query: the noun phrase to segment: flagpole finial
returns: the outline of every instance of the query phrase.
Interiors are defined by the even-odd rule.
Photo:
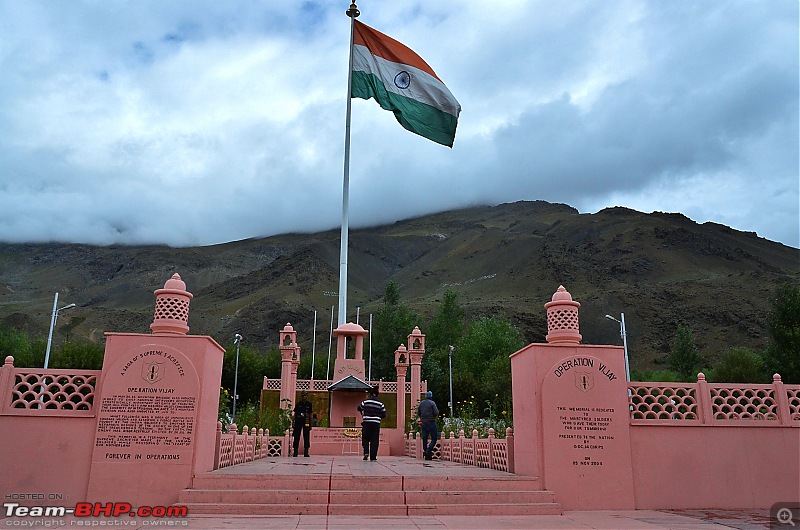
[[[352,18],[357,18],[360,14],[360,12],[357,7],[355,2],[351,2],[349,9],[346,12],[347,15]]]

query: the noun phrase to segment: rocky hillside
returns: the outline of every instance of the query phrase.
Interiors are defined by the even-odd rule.
[[[769,298],[779,283],[800,281],[800,250],[713,223],[698,224],[680,214],[644,213],[614,207],[595,214],[580,214],[569,206],[536,201],[450,211],[350,233],[349,306],[351,322],[359,306],[362,325],[380,305],[383,291],[390,279],[399,283],[404,301],[425,316],[432,314],[445,288],[457,289],[470,317],[502,313],[520,328],[527,341],[542,342],[546,333],[544,304],[562,283],[580,303],[582,342],[593,344],[619,343],[619,327],[603,315],[625,313],[632,367],[654,370],[667,354],[678,323],[690,325],[704,355],[713,360],[733,345],[761,348],[768,341],[764,323],[770,305]],[[149,332],[154,304],[153,292],[177,271],[192,294],[189,333],[209,335],[227,345],[236,331],[265,349],[277,345],[278,330],[288,321],[298,330],[305,351],[310,351],[314,310],[318,311],[317,344],[327,343],[331,306],[337,305],[339,246],[339,230],[313,234],[290,234],[195,248],[96,246],[69,244],[0,244],[0,321],[46,338],[54,292],[59,291],[60,304],[77,303],[77,308],[60,313],[55,341],[70,336],[102,341],[104,331]]]

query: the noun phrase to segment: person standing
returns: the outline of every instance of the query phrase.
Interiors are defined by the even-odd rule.
[[[436,420],[439,414],[438,408],[436,404],[432,399],[432,392],[427,390],[425,399],[419,402],[417,412],[421,422],[421,434],[425,460],[432,460],[434,450],[438,440],[439,435]],[[430,444],[426,441],[431,438]]]
[[[310,437],[312,410],[312,404],[307,398],[307,391],[301,391],[301,400],[294,406],[293,435],[293,456],[298,457],[298,449],[301,433],[304,439],[304,457],[309,457]]]
[[[378,389],[374,387],[369,390],[369,398],[363,401],[358,405],[357,409],[362,415],[362,442],[364,453],[363,460],[377,461],[381,420],[386,417],[386,409],[384,405],[378,398]]]

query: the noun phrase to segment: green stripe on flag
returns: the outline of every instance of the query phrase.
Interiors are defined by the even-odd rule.
[[[388,92],[385,88],[380,78],[375,75],[360,71],[352,71],[352,78],[351,97],[365,99],[374,98],[382,108],[393,112],[398,122],[407,130],[440,144],[453,147],[457,124],[457,117],[411,98]]]

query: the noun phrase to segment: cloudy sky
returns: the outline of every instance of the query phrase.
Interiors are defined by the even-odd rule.
[[[463,206],[539,199],[568,204],[587,214],[615,204],[643,211],[680,212],[699,222],[714,221],[796,247],[800,244],[798,114],[798,0],[503,0],[362,0],[360,20],[411,47],[435,69],[463,107],[453,150],[407,132],[373,101],[354,100],[352,111],[350,227],[370,226]],[[0,242],[47,241],[205,245],[280,233],[338,228],[341,216],[349,20],[344,13],[350,1],[240,0],[106,1],[0,0]]]

